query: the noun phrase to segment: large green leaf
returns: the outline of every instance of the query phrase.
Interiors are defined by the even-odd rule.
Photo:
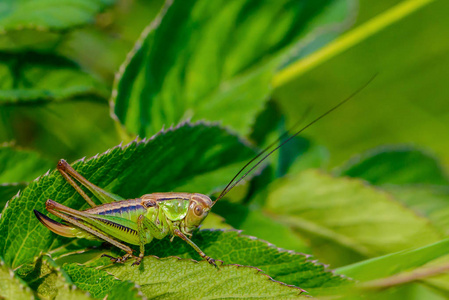
[[[316,171],[306,171],[294,176],[280,180],[271,186],[267,201],[267,210],[271,213],[275,213],[278,220],[291,226],[311,241],[311,245],[316,255],[336,266],[379,255],[436,242],[440,237],[438,230],[429,224],[425,218],[419,216],[398,202],[386,193],[368,186],[359,180],[342,178],[335,178]]]
[[[55,45],[59,37],[65,31],[74,27],[83,25],[95,22],[95,15],[113,3],[115,0],[80,0],[75,2],[70,0],[25,0],[19,1],[7,0],[2,2],[0,9],[0,49],[9,50],[22,50],[25,48],[48,48]]]
[[[235,264],[256,267],[274,279],[292,285],[298,286],[305,289],[312,295],[317,295],[347,284],[348,280],[341,276],[334,274],[324,266],[313,260],[310,256],[281,249],[254,237],[245,236],[236,231],[202,230],[193,235],[192,239],[206,254],[225,264]],[[174,256],[198,260],[203,260],[194,249],[182,240],[176,238],[172,243],[169,239],[155,240],[146,246],[145,254],[160,257]],[[93,267],[105,266],[110,264],[110,259],[99,257],[103,254],[115,256],[122,254],[116,247],[109,249],[93,249],[85,251],[72,253],[58,259],[58,263],[67,263],[80,262]]]
[[[390,184],[423,184],[446,185],[449,183],[448,178],[441,166],[440,162],[430,154],[420,150],[411,147],[399,146],[389,146],[372,150],[357,157],[352,159],[339,170],[339,175],[362,178],[375,185]]]
[[[103,298],[107,295],[107,299],[142,299],[140,290],[132,281],[121,281],[105,271],[94,268],[89,268],[81,266],[80,264],[65,264],[63,269],[70,277],[73,283],[79,288],[86,291],[95,298]]]
[[[0,75],[3,79],[0,83],[0,106],[4,105],[32,103],[30,104],[52,101],[58,101],[84,99],[103,101],[107,98],[108,92],[105,86],[83,71],[73,63],[64,58],[48,54],[41,54],[28,52],[23,54],[0,54]]]
[[[240,140],[219,127],[200,123],[196,124],[186,124],[163,132],[148,141],[133,142],[125,146],[119,146],[88,160],[80,160],[73,167],[94,184],[127,198],[136,198],[146,193],[171,191],[185,188],[184,192],[198,192],[207,194],[226,184],[233,176],[244,162],[253,155],[253,151]],[[70,185],[55,171],[34,181],[17,197],[11,200],[0,221],[0,251],[9,265],[16,267],[28,261],[43,251],[48,251],[55,240],[55,236],[37,221],[33,213],[33,209],[45,212],[44,203],[48,198],[77,209],[86,204]],[[191,183],[201,178],[201,185],[191,185]]]
[[[219,120],[242,133],[248,134],[257,114],[261,110],[270,92],[270,83],[273,73],[292,46],[306,43],[305,37],[324,32],[324,26],[320,31],[314,32],[319,27],[341,21],[340,17],[335,17],[328,5],[338,1],[328,0],[311,1],[306,0],[260,1],[247,0],[231,1],[195,1],[175,1],[171,6],[167,4],[157,19],[147,27],[123,66],[113,94],[114,112],[118,119],[128,131],[143,136],[148,136],[156,132],[165,124],[175,124],[182,120],[191,119]]]
[[[372,184],[381,186],[385,190],[392,194],[398,200],[408,207],[425,216],[430,219],[433,224],[446,234],[449,234],[449,225],[447,216],[449,216],[449,193],[448,178],[439,161],[432,154],[407,146],[388,146],[372,150],[352,159],[342,167],[336,173],[343,175],[361,178],[368,181]]]
[[[219,270],[204,261],[198,263],[190,260],[181,260],[177,258],[170,258],[160,259],[156,257],[145,257],[140,267],[132,266],[130,261],[123,266],[116,265],[106,268],[106,271],[123,280],[131,280],[140,285],[143,293],[150,298],[177,299],[190,299],[194,298],[207,299],[225,298],[268,299],[278,298],[287,299],[296,299],[303,290],[274,281],[259,270],[255,268],[232,265],[219,265]]]
[[[322,265],[310,260],[310,256],[281,249],[256,238],[252,237],[243,236],[234,231],[203,230],[194,235],[194,240],[206,254],[227,264],[236,264],[257,267],[276,280],[303,288],[312,293],[317,292],[327,287],[335,287],[345,283],[346,279],[335,275],[329,271]],[[172,242],[166,239],[155,243],[151,243],[147,248],[146,254],[155,255],[159,257],[164,257],[173,255],[185,258],[201,259],[197,253],[188,245],[183,241],[176,239]]]

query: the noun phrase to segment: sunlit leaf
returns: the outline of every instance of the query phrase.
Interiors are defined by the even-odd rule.
[[[281,180],[271,187],[267,202],[267,209],[272,213],[276,214],[279,221],[288,224],[303,235],[310,239],[313,250],[319,257],[324,257],[336,265],[352,262],[366,258],[436,242],[441,236],[437,229],[430,225],[426,219],[419,216],[386,193],[368,186],[359,180],[332,177],[316,171],[306,171],[294,176]]]
[[[205,124],[185,124],[176,128],[165,131],[147,141],[133,142],[125,146],[119,146],[91,159],[76,162],[73,167],[94,184],[127,198],[135,198],[147,193],[172,191],[181,187],[190,187],[186,192],[210,193],[226,183],[237,171],[243,162],[252,156],[253,152],[243,141],[219,127]],[[86,203],[64,179],[54,170],[32,182],[20,195],[9,202],[9,206],[3,213],[0,222],[0,251],[9,265],[16,267],[32,259],[42,251],[48,251],[57,237],[35,219],[33,210],[45,211],[45,200],[51,199],[76,209],[86,207]],[[202,185],[188,185],[200,176]]]
[[[328,0],[310,1],[306,0],[298,1],[285,0],[281,1],[189,1],[174,1],[171,6],[167,5],[156,20],[148,27],[123,66],[113,94],[114,112],[118,119],[129,132],[143,136],[150,136],[156,132],[165,124],[175,124],[182,120],[191,119],[219,120],[241,133],[248,134],[257,114],[261,110],[270,93],[270,82],[274,72],[290,51],[294,45],[297,51],[307,42],[306,37],[324,32],[325,25],[341,22],[340,18],[327,11],[328,5],[337,1]]]

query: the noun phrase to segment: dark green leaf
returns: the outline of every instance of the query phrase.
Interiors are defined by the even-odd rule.
[[[142,297],[137,295],[141,290],[135,286],[135,284],[129,281],[121,281],[107,272],[98,269],[85,267],[77,264],[66,264],[63,268],[70,277],[73,283],[79,288],[90,293],[95,298],[103,298],[107,296],[107,299],[142,299]]]
[[[217,126],[202,124],[183,124],[182,126],[162,132],[149,141],[133,142],[126,146],[120,146],[109,150],[105,153],[88,160],[75,163],[74,168],[94,184],[127,198],[136,198],[146,193],[171,191],[186,187],[185,192],[198,192],[207,194],[226,184],[246,160],[253,155],[253,151],[235,136]],[[43,226],[34,216],[33,209],[45,212],[44,203],[48,198],[77,209],[86,204],[70,185],[55,171],[40,178],[29,185],[21,194],[10,202],[0,221],[0,254],[4,255],[6,264],[16,267],[32,259],[42,251],[47,251],[55,241],[55,235]],[[202,185],[190,185],[200,178]]]
[[[131,281],[123,281],[118,284],[116,284],[108,294],[108,300],[124,300],[122,299],[131,300],[138,300],[145,299],[143,294],[141,291],[140,287]]]
[[[165,7],[158,18],[147,28],[123,67],[113,95],[115,114],[128,131],[143,136],[150,136],[159,130],[163,124],[175,124],[182,120],[191,119],[219,120],[241,133],[248,134],[257,114],[262,108],[270,93],[270,83],[274,72],[293,46],[303,46],[306,42],[305,38],[321,25],[334,22],[332,18],[320,18],[329,13],[326,9],[333,0],[295,1],[291,0],[275,1],[209,1],[205,0],[197,1],[174,1],[173,5]]]
[[[449,181],[447,176],[443,170],[439,161],[432,155],[423,151],[411,147],[399,146],[390,146],[372,150],[353,159],[340,169],[338,173],[342,175],[361,178],[366,180],[375,185],[390,184],[428,184],[447,185]]]
[[[61,57],[48,54],[25,53],[23,54],[0,54],[0,75],[2,79],[0,83],[0,106],[4,105],[23,104],[33,104],[54,101],[60,101],[86,99],[98,101],[106,101],[108,95],[108,91],[105,86],[83,71],[73,63]]]
[[[94,22],[96,15],[108,6],[112,4],[115,0],[79,0],[75,2],[68,0],[61,0],[56,3],[51,0],[24,0],[22,1],[3,1],[0,11],[0,49],[9,50],[20,50],[28,48],[41,49],[49,48],[56,44],[64,31],[74,27]]]

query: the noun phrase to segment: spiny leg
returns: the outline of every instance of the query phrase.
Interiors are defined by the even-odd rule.
[[[61,159],[57,164],[57,168],[60,173],[64,178],[85,200],[91,207],[96,207],[96,205],[92,200],[77,184],[67,173],[71,174],[73,177],[78,178],[82,177],[86,182],[87,180],[74,170],[65,160]]]
[[[182,239],[195,249],[202,258],[208,261],[208,263],[214,265],[216,268],[217,266],[214,259],[208,256],[192,241],[178,229],[174,229],[174,234]]]
[[[49,212],[65,221],[74,225],[105,241],[121,249],[127,253],[124,256],[116,258],[104,254],[102,257],[104,256],[108,257],[114,262],[122,263],[132,256],[133,250],[129,247],[123,244],[100,232],[95,230],[75,219],[65,214],[56,210],[59,208],[67,209],[66,207],[50,199],[48,199],[46,203],[46,208]]]
[[[95,207],[96,205],[91,199],[80,187],[70,176],[71,176],[79,182],[84,186],[91,192],[103,203],[109,203],[124,200],[122,197],[106,191],[88,181],[87,179],[73,169],[65,160],[61,159],[58,163],[57,168],[61,174],[92,207]]]

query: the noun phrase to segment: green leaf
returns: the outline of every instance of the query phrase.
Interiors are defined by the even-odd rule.
[[[241,133],[248,134],[257,114],[261,110],[270,93],[270,82],[274,73],[289,51],[297,46],[296,52],[308,41],[305,37],[310,37],[317,33],[320,25],[336,23],[333,18],[323,18],[330,13],[326,10],[328,5],[337,1],[327,0],[298,2],[293,0],[269,1],[242,0],[237,1],[190,1],[175,1],[171,6],[167,5],[153,23],[147,27],[123,66],[113,94],[114,112],[118,119],[128,131],[143,136],[151,136],[164,124],[175,124],[185,119],[200,120],[218,120]]]
[[[335,272],[352,278],[361,281],[366,281],[376,279],[393,275],[401,272],[419,267],[437,258],[447,255],[447,251],[449,244],[449,239],[446,239],[417,249],[402,251],[370,259],[336,269]]]
[[[0,298],[5,299],[35,299],[29,287],[19,278],[14,274],[13,270],[9,269],[0,257]]]
[[[225,201],[219,201],[214,207],[214,211],[219,214],[226,217],[226,222],[235,228],[241,230],[246,235],[254,236],[260,239],[264,240],[282,248],[304,253],[310,253],[311,251],[305,242],[289,227],[279,222],[274,220],[268,215],[257,209],[237,204],[230,203]],[[218,227],[209,227],[212,228],[220,228]]]
[[[176,128],[164,131],[148,141],[133,142],[125,146],[119,146],[91,159],[76,162],[73,167],[91,182],[107,190],[129,199],[138,197],[146,193],[178,190],[180,186],[185,187],[197,177],[203,178],[202,184],[184,192],[197,192],[207,194],[226,184],[233,176],[245,161],[253,155],[253,151],[240,140],[219,127],[199,123],[197,124],[184,124]],[[45,212],[44,204],[47,199],[52,199],[75,209],[87,207],[85,202],[65,180],[55,171],[34,181],[17,197],[10,201],[8,208],[3,212],[0,222],[0,255],[4,255],[6,264],[16,267],[32,259],[42,251],[49,251],[56,236],[38,222],[33,213],[34,209]]]
[[[449,211],[449,195],[448,178],[439,161],[432,155],[426,152],[407,146],[389,146],[375,149],[367,152],[357,157],[352,159],[336,172],[341,175],[361,178],[375,185],[380,185],[385,190],[392,194],[396,199],[408,207],[425,216],[438,228],[445,234],[449,234],[449,225],[448,221]]]
[[[127,299],[132,300],[136,299],[137,300],[145,299],[142,292],[141,291],[140,287],[130,281],[123,281],[118,284],[114,286],[112,290],[108,293],[108,299],[111,300],[120,300]]]
[[[295,176],[279,180],[271,186],[266,205],[269,213],[277,215],[276,219],[290,226],[310,240],[312,248],[315,254],[336,266],[353,262],[367,258],[435,242],[440,238],[439,232],[429,224],[425,218],[419,216],[396,201],[389,195],[364,184],[360,180],[341,178],[334,178],[315,170],[303,172]]]
[[[351,160],[340,169],[338,173],[340,175],[362,178],[375,185],[392,184],[424,184],[447,185],[449,181],[447,176],[443,170],[439,161],[432,155],[423,151],[411,147],[401,146],[389,146],[375,149],[367,152]]]
[[[57,3],[53,0],[24,0],[22,1],[3,1],[0,11],[0,49],[9,50],[19,50],[31,47],[35,49],[49,48],[57,43],[62,34],[67,30],[72,28],[94,22],[96,15],[114,2],[114,0],[79,0],[75,2],[68,0],[57,1]]]
[[[274,279],[289,284],[301,287],[312,293],[318,293],[323,289],[330,287],[335,287],[347,283],[347,280],[330,272],[322,265],[310,260],[310,256],[280,249],[271,244],[253,237],[244,236],[235,231],[206,230],[202,230],[192,236],[193,241],[209,256],[222,261],[226,264],[234,264],[257,267]],[[167,239],[159,241],[155,241],[146,246],[146,254],[155,255],[159,257],[174,256],[185,258],[191,258],[197,260],[201,260],[198,254],[187,244],[179,239],[175,239],[172,243]]]
[[[404,186],[384,186],[383,188],[404,204],[406,206],[414,210],[420,214],[427,217],[432,223],[436,227],[446,236],[449,235],[449,186],[433,186],[425,185],[411,186],[408,185]]]
[[[274,279],[292,285],[298,286],[305,289],[312,295],[320,294],[347,284],[348,280],[341,276],[334,274],[324,266],[312,260],[310,256],[281,249],[262,240],[252,237],[245,236],[235,231],[207,230],[201,230],[193,235],[192,240],[208,255],[226,264],[236,264],[256,267]],[[168,238],[161,240],[154,240],[146,246],[146,255],[161,257],[174,256],[198,260],[203,260],[194,249],[182,240],[175,238],[172,243]],[[84,262],[89,266],[96,267],[109,265],[111,261],[107,258],[99,258],[103,254],[117,256],[122,254],[118,249],[113,247],[109,251],[95,249],[89,250],[85,253],[66,256],[57,261],[61,263],[65,261],[72,262],[76,261]],[[84,258],[90,253],[90,260]]]
[[[66,59],[61,57],[49,54],[41,54],[28,52],[23,54],[0,54],[0,75],[3,79],[0,84],[0,106],[4,105],[21,104],[30,104],[43,103],[51,101],[60,101],[86,99],[100,101],[105,101],[108,95],[108,91],[103,84],[99,82],[88,74],[80,70],[78,66]]]
[[[81,265],[72,263],[64,265],[63,268],[70,277],[73,283],[79,288],[87,292],[95,298],[103,298],[107,296],[107,299],[142,299],[142,297],[138,295],[140,292],[140,288],[136,287],[134,283],[129,281],[121,281],[107,272],[98,269],[85,267]]]
[[[85,300],[92,299],[89,295],[74,287],[70,278],[49,256],[40,256],[34,263],[22,266],[17,272],[20,277],[32,288],[40,299],[87,299]]]
[[[115,278],[109,274],[101,270],[90,268],[81,267],[75,264],[69,264],[63,266],[64,271],[68,274],[75,285],[79,288],[88,292],[95,298],[104,298],[109,290],[116,284],[120,282]]]
[[[244,298],[271,299],[275,298],[296,299],[303,290],[273,280],[255,268],[232,265],[221,265],[218,270],[213,266],[204,261],[198,262],[176,258],[169,258],[161,259],[149,256],[144,258],[140,267],[133,266],[128,261],[124,266],[116,265],[105,268],[106,271],[123,280],[132,280],[140,286],[142,291],[147,297],[154,298],[174,299],[211,298]]]

